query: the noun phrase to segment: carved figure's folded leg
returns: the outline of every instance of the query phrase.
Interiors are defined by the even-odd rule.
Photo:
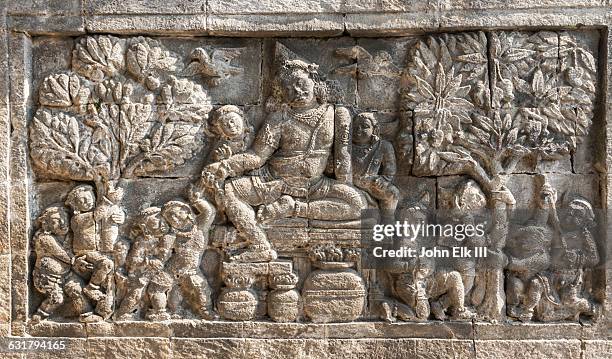
[[[276,258],[276,252],[272,250],[264,230],[258,225],[252,204],[240,198],[231,182],[226,188],[225,205],[227,218],[230,220],[242,237],[247,239],[250,244],[246,251],[239,254],[230,259],[241,262],[264,262],[272,260]],[[250,202],[256,202],[252,198]]]
[[[331,182],[328,191],[317,191],[311,194],[307,206],[305,203],[296,201],[297,216],[306,217],[310,219],[325,220],[347,220],[358,219],[361,214],[361,210],[366,208],[366,201],[363,195],[355,188],[340,182],[327,179]]]

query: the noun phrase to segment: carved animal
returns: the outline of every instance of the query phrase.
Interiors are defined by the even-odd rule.
[[[240,74],[244,72],[243,68],[231,65],[231,62],[242,53],[243,48],[221,48],[213,49],[210,54],[202,48],[195,48],[190,55],[191,61],[183,71],[183,76],[201,76],[206,79],[210,86],[218,86],[221,81]]]

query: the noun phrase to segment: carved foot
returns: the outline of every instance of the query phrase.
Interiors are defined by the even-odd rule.
[[[465,307],[461,308],[459,308],[453,311],[453,313],[451,317],[452,320],[470,320],[474,318],[475,318],[476,314],[472,311],[469,309]]]
[[[85,323],[92,323],[104,321],[104,318],[91,312],[87,312],[80,315],[79,320],[80,322]]]
[[[38,309],[37,313],[33,315],[31,319],[31,323],[35,325],[36,324],[40,323],[42,321],[46,320],[49,316],[49,314],[48,314],[43,311],[39,309]]]
[[[435,301],[431,303],[431,312],[436,319],[439,320],[443,321],[447,319],[447,314],[446,316],[445,310],[442,306],[439,301]]]
[[[277,252],[269,248],[265,249],[259,249],[251,247],[242,252],[231,257],[230,258],[231,261],[247,263],[266,262],[274,261],[277,257]]]
[[[532,318],[534,313],[533,310],[526,309],[522,307],[516,306],[511,306],[513,307],[509,307],[507,311],[507,315],[511,317],[519,320],[522,322],[526,322],[531,321]]]
[[[287,195],[283,195],[276,201],[270,204],[260,206],[257,213],[257,220],[260,222],[266,222],[271,220],[283,218],[290,217],[294,211],[295,207],[295,201],[291,196]]]
[[[415,314],[413,310],[408,306],[404,304],[398,303],[397,305],[396,314],[397,318],[403,321],[413,321],[417,319]]]
[[[397,320],[394,315],[393,313],[394,311],[391,305],[387,302],[383,302],[381,306],[382,308],[382,312],[381,319],[385,320],[386,322],[391,323],[395,322]]]
[[[199,316],[201,319],[210,321],[214,321],[220,318],[219,317],[217,314],[213,313],[209,310],[202,310],[204,311],[200,311]]]
[[[145,316],[147,320],[156,321],[161,321],[170,320],[171,318],[170,314],[169,314],[164,310],[150,310]]]
[[[138,319],[136,315],[133,313],[125,313],[120,315],[115,318],[116,321],[134,321]]]

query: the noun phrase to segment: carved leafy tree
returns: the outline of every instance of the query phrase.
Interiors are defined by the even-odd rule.
[[[177,56],[164,49],[158,41],[141,37],[127,40],[119,39],[109,36],[94,36],[80,39],[74,51],[72,65],[74,73],[51,75],[44,79],[39,90],[39,108],[29,128],[31,155],[34,164],[41,174],[56,178],[80,180],[109,181],[171,170],[182,165],[203,145],[201,131],[211,107],[207,94],[202,87],[188,80],[175,77]]]
[[[575,151],[577,144],[586,133],[591,123],[595,88],[596,63],[593,55],[569,34],[542,32],[530,35],[518,33],[497,32],[489,34],[490,45],[489,59],[483,53],[485,46],[477,46],[471,42],[482,43],[482,34],[462,39],[462,48],[458,55],[454,55],[448,38],[431,38],[426,42],[420,42],[413,54],[406,70],[406,82],[401,96],[406,109],[413,111],[415,120],[416,152],[414,161],[422,167],[414,167],[417,174],[427,175],[469,173],[475,176],[487,189],[492,190],[501,184],[500,175],[512,172],[520,159],[527,155],[535,155],[539,158],[554,159]],[[492,94],[490,103],[479,98],[486,83],[476,76],[466,83],[461,73],[456,74],[458,66],[467,64],[487,67],[490,62],[494,71],[490,74]],[[479,71],[469,66],[468,71]]]
[[[479,33],[462,39],[461,44],[470,44],[473,40],[479,42],[455,51],[450,46],[453,37],[429,38],[427,42],[421,42],[413,52],[406,70],[407,80],[402,92],[404,110],[413,110],[416,147],[414,173],[418,175],[468,174],[478,181],[490,197],[497,196],[500,201],[512,203],[504,185],[507,178],[504,174],[512,173],[519,161],[526,156],[557,158],[574,151],[581,136],[585,135],[591,123],[595,88],[596,61],[592,54],[568,33],[540,32],[529,35],[522,33],[493,32],[488,35],[489,53],[484,50],[487,43]],[[503,291],[503,255],[501,251],[505,244],[506,212],[498,207],[506,204],[496,202],[494,213],[497,223],[489,234],[488,246],[491,258],[482,278],[484,288],[481,295],[473,304],[478,306],[478,313],[485,318],[501,319],[504,306]],[[455,73],[459,65],[466,64],[491,68],[490,83],[478,76],[457,81]],[[455,98],[471,94],[465,101],[449,101],[448,96]],[[439,126],[448,119],[456,119],[448,125]],[[488,86],[491,94],[490,101],[486,95]],[[467,71],[477,73],[475,68]]]
[[[414,49],[409,63],[404,73],[401,93],[403,110],[410,110],[414,113],[415,153],[414,173],[422,175],[448,173],[458,173],[461,169],[450,158],[448,152],[454,145],[457,136],[461,136],[463,129],[472,122],[471,114],[490,106],[487,76],[487,62],[485,37],[484,33],[474,33],[429,38],[425,41],[420,41]]]

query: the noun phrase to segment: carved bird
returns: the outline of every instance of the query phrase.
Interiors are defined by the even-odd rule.
[[[202,48],[197,48],[192,51],[190,57],[191,61],[183,71],[183,75],[188,77],[199,75],[205,78],[210,86],[217,86],[221,81],[245,72],[243,68],[231,65],[232,60],[239,56],[244,48],[223,48],[213,49],[210,55]]]
[[[385,51],[379,51],[373,57],[367,50],[360,46],[353,46],[349,47],[340,48],[335,51],[336,56],[347,58],[353,60],[354,63],[336,68],[333,72],[341,74],[348,74],[355,77],[364,78],[372,76],[382,76],[390,78],[401,76],[401,71],[392,61],[391,55]]]

